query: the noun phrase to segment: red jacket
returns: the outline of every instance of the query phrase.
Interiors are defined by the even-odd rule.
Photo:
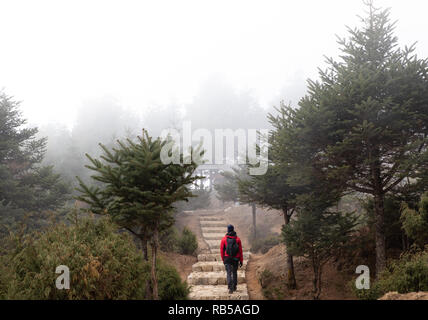
[[[243,257],[242,246],[240,238],[236,236],[231,236],[227,234],[226,234],[221,241],[220,248],[220,252],[223,263],[225,258],[229,257],[226,252],[227,238],[232,238],[236,239],[236,243],[237,243],[239,247],[239,251],[236,257],[236,259],[237,257],[242,264],[243,262]]]

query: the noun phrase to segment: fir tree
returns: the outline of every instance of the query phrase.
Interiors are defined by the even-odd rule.
[[[423,249],[428,243],[428,193],[424,193],[421,197],[420,201],[416,210],[409,207],[407,203],[402,203],[402,208],[401,217],[402,227],[409,238],[415,241],[416,245]]]
[[[148,135],[147,131],[143,131],[143,136],[138,138],[136,143],[128,139],[124,142],[118,141],[119,147],[110,150],[100,143],[103,153],[100,160],[87,155],[91,163],[87,168],[96,173],[90,177],[103,184],[99,186],[88,186],[77,176],[80,186],[77,190],[82,193],[77,199],[89,204],[88,210],[97,214],[109,214],[117,224],[131,232],[140,239],[147,255],[147,243],[150,242],[152,257],[151,281],[153,298],[158,300],[158,289],[156,271],[156,261],[159,244],[159,234],[173,225],[173,204],[178,201],[186,200],[192,196],[190,185],[200,178],[193,175],[198,165],[193,160],[188,163],[180,154],[181,164],[164,164],[161,160],[161,150],[169,143],[169,139],[153,139]]]
[[[254,203],[266,208],[281,210],[284,219],[284,225],[289,225],[291,218],[296,211],[296,189],[298,188],[290,186],[287,182],[287,175],[281,172],[281,166],[277,164],[275,165],[271,163],[265,175],[250,176],[245,179],[240,178],[238,181],[240,195],[240,199],[245,201]],[[292,254],[287,249],[287,286],[291,289],[296,289],[296,284],[293,259]]]
[[[343,248],[347,246],[352,232],[356,224],[356,218],[349,214],[344,215],[339,212],[333,212],[327,209],[332,204],[327,200],[313,194],[309,194],[300,200],[300,211],[297,219],[284,226],[282,230],[282,235],[288,251],[295,256],[302,256],[308,259],[312,265],[313,273],[313,296],[315,300],[319,299],[322,287],[322,277],[323,267]]]
[[[232,171],[226,171],[221,173],[223,180],[223,184],[216,184],[214,187],[217,193],[217,197],[224,202],[229,201],[245,203],[250,205],[252,209],[252,215],[253,233],[254,239],[257,239],[257,235],[256,216],[257,212],[256,203],[251,198],[246,196],[241,191],[239,187],[239,181],[247,181],[249,177],[247,171],[249,170],[243,165],[232,168]]]
[[[376,238],[376,270],[377,276],[386,266],[386,256],[384,209],[384,196],[393,191],[402,183],[404,179],[417,173],[426,158],[428,125],[428,62],[417,57],[414,53],[414,46],[401,49],[397,47],[397,39],[394,35],[394,23],[390,23],[389,10],[377,10],[370,0],[367,4],[369,11],[367,18],[362,19],[364,26],[359,29],[349,29],[350,38],[339,40],[342,53],[340,62],[328,59],[329,68],[325,71],[320,71],[320,81],[309,81],[309,94],[301,100],[295,118],[296,125],[295,136],[303,159],[307,148],[315,151],[310,159],[314,167],[318,167],[333,181],[344,188],[373,196],[376,216],[375,230]]]
[[[236,179],[236,174],[235,170],[231,171],[227,171],[221,172],[222,179],[222,183],[218,183],[213,186],[217,194],[218,199],[224,202],[230,202],[228,201],[234,202],[238,201],[239,195],[238,191],[238,187]]]
[[[3,225],[11,226],[16,222],[22,220],[25,213],[33,213],[37,215],[46,210],[54,210],[62,206],[68,198],[70,192],[69,188],[62,180],[60,175],[55,173],[52,166],[42,166],[41,163],[45,154],[47,138],[36,139],[38,128],[25,128],[26,121],[19,110],[19,103],[3,93],[0,93],[0,215],[3,220]],[[32,223],[39,223],[35,219]]]
[[[250,165],[251,161],[246,161],[250,164],[240,167],[240,171],[235,170],[234,178],[238,187],[238,197],[239,201],[272,209],[276,209],[282,212],[284,219],[284,225],[288,225],[293,215],[296,211],[297,197],[307,191],[307,185],[298,184],[296,185],[290,184],[290,160],[282,154],[286,149],[288,142],[282,138],[291,119],[290,117],[279,117],[269,116],[269,121],[273,128],[267,137],[260,136],[261,140],[267,139],[269,148],[268,151],[268,171],[263,175],[249,175],[249,169],[255,166]],[[294,269],[293,256],[287,250],[287,286],[292,289],[296,289],[296,283]],[[257,153],[265,152],[257,145]]]

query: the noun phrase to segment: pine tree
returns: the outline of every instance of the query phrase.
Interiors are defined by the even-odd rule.
[[[222,183],[218,183],[214,185],[214,188],[217,194],[217,198],[222,201],[225,202],[233,201],[234,202],[238,201],[239,196],[237,183],[236,178],[236,171],[234,170],[232,171],[225,171],[221,173],[222,178]]]
[[[284,226],[290,223],[292,216],[296,213],[298,196],[309,192],[310,188],[307,182],[292,184],[292,167],[290,161],[288,146],[292,145],[296,142],[290,138],[293,117],[287,108],[282,105],[277,116],[269,115],[268,119],[273,128],[267,137],[260,136],[260,139],[267,139],[268,143],[268,171],[263,175],[250,175],[249,171],[253,166],[250,161],[247,161],[248,165],[244,165],[234,168],[233,172],[227,172],[223,174],[225,181],[222,185],[215,187],[221,199],[228,200],[237,200],[241,202],[250,204],[255,208],[256,205],[282,211],[284,219]],[[297,287],[294,269],[293,256],[287,250],[287,285],[291,290]],[[259,145],[255,147],[260,155],[261,149]],[[255,226],[255,210],[253,210],[253,222]]]
[[[248,176],[246,179],[238,178],[238,188],[241,201],[245,201],[257,204],[263,207],[280,210],[284,218],[284,225],[288,225],[296,211],[296,197],[297,193],[302,191],[301,187],[295,187],[290,185],[287,180],[288,176],[283,167],[277,162],[272,162],[271,154],[269,157],[271,162],[266,173],[263,175]],[[292,254],[287,249],[287,255],[286,259],[287,265],[287,286],[291,289],[296,289],[297,286],[295,276],[293,258]]]
[[[408,204],[402,202],[402,208],[401,217],[402,227],[408,237],[415,241],[416,245],[423,249],[428,243],[428,193],[426,193],[421,196],[420,202],[418,204],[417,210],[410,208]]]
[[[288,251],[294,255],[306,257],[311,264],[313,269],[313,296],[315,300],[319,299],[322,287],[322,276],[323,268],[342,248],[346,247],[356,224],[356,218],[349,214],[344,214],[327,210],[331,204],[330,201],[313,194],[309,194],[300,200],[300,207],[298,219],[291,221],[291,223],[283,226],[282,235]]]
[[[224,202],[228,201],[239,202],[250,205],[252,210],[252,215],[253,233],[254,239],[257,239],[257,229],[256,216],[257,212],[256,203],[249,197],[245,195],[239,187],[239,181],[247,181],[249,178],[248,174],[248,170],[245,165],[241,165],[233,168],[232,167],[232,171],[226,171],[221,174],[223,178],[223,184],[216,184],[214,187],[217,193],[217,197]]]
[[[386,254],[384,212],[384,199],[386,194],[393,191],[407,177],[412,176],[422,164],[427,153],[428,113],[428,61],[420,59],[414,54],[414,46],[401,49],[397,47],[397,39],[394,35],[394,23],[390,23],[389,10],[377,10],[370,0],[367,4],[369,11],[367,18],[362,19],[363,27],[359,29],[349,29],[350,38],[339,40],[342,53],[340,62],[328,59],[329,68],[325,71],[320,71],[320,81],[309,81],[308,95],[301,100],[295,117],[296,127],[295,141],[299,144],[302,159],[306,148],[316,151],[311,159],[312,163],[326,173],[331,180],[349,190],[371,195],[374,199],[376,216],[376,270],[377,276],[386,266]]]
[[[248,164],[245,168],[245,174],[236,175],[237,182],[240,201],[257,204],[263,207],[280,210],[284,218],[284,226],[290,223],[292,216],[296,213],[298,196],[309,191],[307,183],[300,183],[296,184],[290,183],[292,174],[289,155],[287,146],[295,142],[283,137],[288,137],[290,127],[292,118],[281,112],[280,115],[276,116],[269,115],[268,119],[273,128],[269,133],[267,137],[260,136],[261,141],[267,140],[269,148],[267,156],[268,158],[268,171],[263,175],[258,175],[250,176],[249,169],[254,166]],[[294,269],[293,256],[287,250],[287,286],[292,289],[297,288]],[[258,144],[257,153],[263,152]],[[284,108],[277,110],[284,113]]]
[[[3,220],[3,225],[10,225],[22,220],[24,213],[34,213],[38,214],[46,210],[54,210],[62,206],[68,198],[70,191],[68,187],[62,180],[60,175],[55,173],[52,166],[42,166],[41,163],[44,157],[47,138],[36,139],[38,128],[25,128],[26,121],[19,110],[19,103],[3,93],[0,93],[0,215]]]
[[[101,160],[92,158],[89,154],[86,155],[92,164],[85,166],[96,173],[90,177],[103,185],[99,186],[87,186],[78,176],[79,186],[78,190],[81,194],[77,199],[89,204],[88,210],[97,214],[109,214],[117,224],[131,232],[141,240],[143,248],[147,248],[147,243],[150,242],[152,255],[151,280],[153,298],[158,300],[158,291],[156,271],[156,261],[159,244],[159,233],[171,227],[173,223],[173,203],[185,200],[192,196],[190,185],[202,177],[193,175],[198,165],[193,160],[188,163],[180,154],[181,164],[164,164],[161,159],[161,150],[169,143],[168,139],[153,139],[148,135],[147,131],[143,131],[143,136],[138,138],[136,143],[128,139],[124,142],[118,141],[119,147],[111,150],[101,144],[102,151]]]

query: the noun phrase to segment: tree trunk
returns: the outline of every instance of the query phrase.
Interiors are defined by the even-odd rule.
[[[384,211],[384,194],[381,175],[381,165],[379,153],[379,149],[372,149],[370,152],[370,158],[371,166],[370,171],[372,177],[372,181],[375,211],[375,236],[376,258],[376,278],[379,277],[381,272],[385,269],[386,265],[386,239],[385,234]]]
[[[316,266],[314,264],[313,267],[313,299],[316,300],[318,284],[318,271]]]
[[[145,298],[148,300],[152,300],[153,298],[152,292],[152,288],[150,279],[148,279],[146,280],[145,289]]]
[[[256,223],[256,204],[253,203],[252,206],[252,212],[253,224],[254,236],[254,240],[258,239],[257,238]]]
[[[204,189],[203,179],[201,179],[199,180],[200,186],[199,184],[199,189],[202,190]],[[201,172],[201,177],[203,174],[203,172]]]
[[[318,280],[318,288],[317,301],[320,297],[320,296],[322,288],[322,266],[320,266]]]
[[[322,265],[320,264],[321,265],[317,266],[316,274],[316,278],[314,290],[314,300],[319,300],[320,298],[321,291],[322,287]]]
[[[379,193],[374,195],[375,213],[376,218],[375,223],[375,233],[376,255],[376,277],[379,277],[381,272],[385,269],[386,265],[386,240],[385,236],[384,213],[384,195],[381,193]]]
[[[149,261],[148,256],[148,241],[146,236],[142,235],[139,236],[139,237],[141,245],[141,249],[143,254],[144,259],[147,263]],[[145,283],[145,299],[151,300],[152,298],[152,291],[151,280],[149,279],[147,279]]]
[[[209,191],[211,192],[213,188],[213,179],[214,171],[210,170],[209,173],[209,185],[210,183]]]
[[[151,270],[152,290],[152,294],[153,300],[159,300],[158,291],[158,286],[156,272],[156,262],[157,256],[158,240],[158,229],[156,225],[154,231],[153,229],[152,249],[152,265]]]
[[[286,252],[287,266],[287,285],[289,289],[296,289],[297,287],[295,276],[293,259],[293,255],[289,254],[287,249],[286,248],[287,254]],[[283,211],[284,215],[285,225],[288,225],[290,221],[290,217],[287,212],[289,210],[285,209]]]
[[[147,238],[140,238],[142,248],[143,256],[145,261],[149,261],[148,256],[148,242]]]
[[[132,233],[137,236],[137,237],[140,241],[141,248],[143,255],[145,261],[149,261],[148,256],[148,238],[149,238],[147,230],[144,227],[140,226],[139,226],[135,233],[131,230]]]
[[[319,288],[318,282],[318,278],[319,274],[318,267],[314,265],[313,268],[313,298],[314,300],[318,300],[319,297],[318,292],[318,286]]]

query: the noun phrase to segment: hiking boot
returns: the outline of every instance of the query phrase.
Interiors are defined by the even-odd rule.
[[[229,290],[229,294],[232,294],[233,293],[233,289],[230,288]]]

